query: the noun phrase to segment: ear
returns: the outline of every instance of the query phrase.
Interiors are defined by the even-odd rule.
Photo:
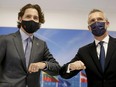
[[[21,24],[22,18],[20,16],[18,19],[18,23],[19,21]]]
[[[106,21],[106,27],[108,28],[110,24],[109,21]]]
[[[110,24],[108,20],[106,23],[108,26]]]

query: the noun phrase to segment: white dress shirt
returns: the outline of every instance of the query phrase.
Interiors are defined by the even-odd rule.
[[[105,57],[107,53],[107,51],[109,40],[109,35],[108,35],[101,41],[104,41],[103,45],[104,47],[105,53]],[[100,44],[97,43],[101,42],[95,39],[96,49],[98,57],[99,59],[100,51]]]

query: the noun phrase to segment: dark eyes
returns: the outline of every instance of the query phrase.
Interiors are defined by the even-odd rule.
[[[90,20],[90,24],[96,22],[101,22],[105,19],[101,18],[96,18],[98,19],[92,19]]]
[[[27,15],[26,17],[27,19],[31,19],[33,17],[34,20],[38,20],[40,18],[37,16]]]

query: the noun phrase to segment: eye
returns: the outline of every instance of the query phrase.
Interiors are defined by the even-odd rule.
[[[101,18],[97,18],[97,21],[103,21],[105,19]]]
[[[35,20],[39,20],[39,17],[38,16],[34,16],[33,19]]]
[[[91,24],[95,22],[95,19],[91,19],[89,22],[89,24]]]
[[[31,15],[27,15],[26,18],[29,18],[27,19],[31,18]]]
[[[95,19],[91,19],[93,20],[90,20],[90,23],[95,22]]]

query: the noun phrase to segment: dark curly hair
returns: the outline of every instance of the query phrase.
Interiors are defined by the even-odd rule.
[[[44,15],[42,11],[40,6],[37,4],[32,5],[34,4],[28,4],[26,5],[20,9],[20,12],[18,14],[18,19],[23,16],[26,10],[26,9],[31,8],[33,8],[37,10],[38,11],[39,19],[39,23],[41,24],[45,22]],[[18,22],[17,27],[20,28],[21,27],[21,23]]]

